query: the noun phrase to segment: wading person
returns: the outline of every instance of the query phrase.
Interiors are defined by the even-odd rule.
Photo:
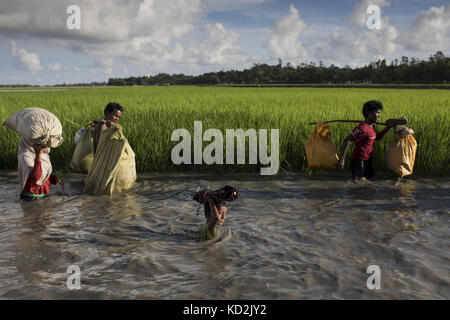
[[[230,186],[226,186],[223,188],[215,191],[207,192],[203,190],[196,193],[193,198],[197,202],[204,204],[204,208],[206,223],[201,227],[198,240],[201,241],[205,241],[213,239],[217,234],[216,230],[217,226],[222,226],[226,218],[227,209],[225,201],[233,201],[239,197],[239,191],[235,188]]]
[[[381,140],[384,136],[396,123],[396,119],[389,119],[386,123],[386,128],[378,133],[374,125],[380,117],[383,106],[381,102],[372,100],[365,103],[362,110],[365,121],[360,122],[360,123],[344,141],[342,146],[340,159],[336,165],[339,169],[344,167],[346,153],[351,141],[355,143],[355,147],[352,154],[351,163],[352,179],[357,180],[366,178],[370,178],[374,176],[373,161],[374,142],[378,140]]]
[[[94,156],[95,155],[100,139],[102,132],[106,130],[115,124],[118,124],[124,110],[120,104],[113,102],[107,104],[104,110],[104,119],[98,120],[99,121],[94,121],[95,125],[92,131],[93,145]]]
[[[97,151],[102,133],[113,126],[118,124],[124,110],[120,104],[113,102],[109,102],[104,109],[104,118],[100,120],[92,120],[86,127],[79,130],[74,139],[76,147],[71,160],[69,164],[69,168],[74,171],[79,173],[88,174],[93,162],[95,153]]]
[[[60,183],[64,192],[64,183],[58,176],[51,174],[52,168],[48,154],[48,150],[38,145],[27,145],[26,139],[21,139],[19,150],[25,148],[27,148],[28,158],[33,151],[35,155],[34,166],[29,173],[28,168],[21,168],[21,162],[19,158],[19,176],[23,177],[28,173],[25,184],[20,194],[20,198],[25,201],[31,201],[48,197],[50,196],[50,185]]]
[[[216,234],[216,230],[217,226],[222,226],[226,218],[227,207],[225,201],[215,201],[211,198],[206,195],[207,203],[204,204],[204,209],[205,213],[206,223],[201,227],[198,240],[201,241],[206,241],[215,238]]]
[[[63,186],[62,180],[55,176],[51,175],[52,167],[49,155],[51,148],[55,148],[61,145],[63,141],[62,132],[62,126],[58,118],[52,113],[45,109],[32,107],[21,110],[8,117],[3,124],[7,127],[19,133],[21,137],[18,149],[18,170],[20,186],[20,194],[22,199],[27,200],[33,200],[48,196],[50,193],[50,185],[59,182]]]
[[[85,183],[84,192],[96,195],[102,194],[106,194],[110,195],[114,192],[120,192],[128,189],[132,186],[136,179],[135,155],[119,124],[124,108],[118,103],[112,102],[107,104],[104,110],[104,119],[94,122],[92,132],[87,132],[92,134],[92,149],[93,159],[87,173]],[[80,145],[84,140],[85,136],[81,138]]]

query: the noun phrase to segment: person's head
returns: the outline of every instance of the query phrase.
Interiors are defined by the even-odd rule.
[[[124,109],[120,104],[113,102],[109,102],[106,106],[104,110],[105,119],[110,121],[114,123],[118,123],[124,111]]]
[[[381,102],[376,100],[372,100],[367,102],[363,105],[362,113],[367,123],[373,123],[377,122],[381,115],[381,111],[383,110],[383,106]]]
[[[225,201],[219,201],[215,200],[214,203],[219,212],[220,216],[221,214],[222,219],[225,219],[225,216],[227,209]],[[205,217],[208,219],[211,215],[210,207],[209,203],[205,203],[204,205]]]

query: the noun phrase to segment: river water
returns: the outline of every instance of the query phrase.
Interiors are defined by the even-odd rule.
[[[172,174],[140,173],[133,189],[121,195],[96,197],[82,194],[83,175],[64,175],[66,190],[62,193],[59,185],[50,199],[26,203],[18,200],[18,180],[16,172],[0,173],[0,298],[5,299],[450,299],[449,239],[450,179],[407,179],[397,184],[392,180],[380,180],[368,185],[355,184],[342,176],[319,176],[289,175],[272,178],[248,175]],[[203,208],[196,214],[198,206],[191,198],[198,188],[218,189],[226,185],[236,186],[241,192],[240,198],[228,204],[227,220],[215,239],[205,242],[196,242],[197,233],[204,222]],[[81,290],[69,290],[67,286],[67,268],[72,265],[79,267],[81,274]],[[372,275],[366,272],[369,265],[379,266],[381,289],[368,290],[367,279]]]

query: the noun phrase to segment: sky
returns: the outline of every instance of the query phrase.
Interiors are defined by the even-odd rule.
[[[281,59],[294,65],[322,61],[325,65],[358,66],[383,58],[388,61],[405,56],[426,59],[438,50],[450,55],[450,2],[439,0],[344,0],[334,1],[316,0],[312,1],[294,0],[119,0],[1,0],[0,5],[0,84],[18,84],[49,85],[65,83],[79,83],[102,82],[114,77],[147,76],[163,73],[201,74],[214,71],[249,68],[255,63],[275,64]],[[379,8],[379,16],[372,6]]]

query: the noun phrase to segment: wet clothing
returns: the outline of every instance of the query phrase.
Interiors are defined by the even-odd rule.
[[[41,194],[25,193],[27,194],[22,194],[20,195],[20,199],[24,201],[32,201],[41,199],[49,197],[49,195],[47,194]]]
[[[382,139],[386,132],[385,131],[379,132],[376,130],[375,126],[369,124],[365,122],[360,122],[360,124],[354,129],[350,135],[351,139],[355,144],[355,148],[352,154],[351,164],[352,178],[359,177],[372,178],[374,175],[374,171],[372,161],[375,141]]]
[[[36,154],[33,148],[33,143],[27,139],[22,137],[20,140],[18,151],[18,170],[20,186],[20,190],[24,189],[29,176],[33,170],[35,165]],[[50,176],[52,172],[52,167],[49,155],[50,151],[50,147],[43,150],[41,157],[41,173],[40,178],[36,180],[37,185],[42,185]]]
[[[50,188],[51,184],[57,184],[57,178],[54,174],[50,174],[49,178],[42,183],[43,184],[38,184],[39,180],[40,180],[43,173],[41,161],[36,158],[34,167],[29,175],[25,185],[20,195],[21,199],[29,201],[47,197],[50,195]]]
[[[210,230],[209,228],[209,224],[207,223],[201,227],[198,240],[201,241],[205,241],[213,239],[216,235],[216,234],[215,230]]]
[[[360,124],[354,129],[350,135],[352,140],[355,144],[354,150],[352,154],[352,159],[363,160],[367,160],[371,158],[373,153],[375,140],[377,139],[377,132],[375,128],[371,125],[370,125],[365,122],[360,122]]]
[[[367,178],[371,178],[374,176],[374,172],[372,162],[372,158],[366,160],[351,159],[351,164],[352,178],[356,178],[357,177],[361,178],[363,177]]]

